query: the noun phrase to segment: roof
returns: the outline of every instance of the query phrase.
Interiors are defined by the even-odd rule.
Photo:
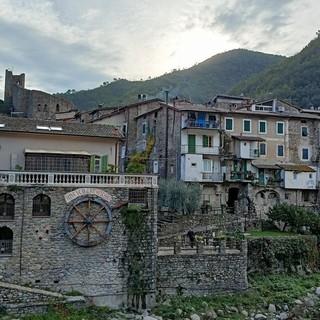
[[[232,137],[238,140],[247,141],[264,141],[266,140],[260,137],[252,136],[238,135],[240,136],[232,135]]]
[[[305,172],[316,172],[316,170],[306,165],[294,164],[278,164],[278,166],[282,169],[286,171],[290,171]]]
[[[64,135],[78,136],[114,138],[119,139],[123,138],[122,134],[115,126],[100,124],[81,123],[71,122],[66,122],[34,119],[17,117],[11,117],[0,115],[0,132],[15,132],[34,133],[41,134]]]

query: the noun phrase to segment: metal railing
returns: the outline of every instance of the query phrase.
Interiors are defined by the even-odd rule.
[[[63,173],[41,172],[27,172],[21,171],[17,172],[13,171],[0,171],[0,185],[6,185],[29,186],[34,185],[67,186],[97,186],[104,187],[108,186],[117,187],[141,188],[145,187],[154,188],[158,188],[157,180],[157,176],[149,175],[133,175],[111,174],[101,174],[79,173]]]
[[[220,153],[220,147],[218,146],[208,146],[208,147],[201,145],[190,145],[185,144],[181,145],[181,153],[184,154],[188,153],[193,154],[198,154],[215,155],[219,155]]]
[[[203,172],[202,175],[202,180],[214,182],[222,182],[223,180],[223,174],[221,173],[204,172]]]
[[[172,243],[163,245],[162,246],[161,241],[158,246],[158,255],[177,255],[200,254],[230,254],[235,253],[246,252],[247,248],[247,242],[244,240],[233,238],[222,239],[218,238],[208,238],[204,237],[201,239],[196,239],[192,243],[186,236],[185,239],[178,240],[172,239]]]
[[[11,254],[12,254],[12,248],[13,240],[0,240],[0,255]]]
[[[204,120],[190,119],[186,119],[185,122],[185,127],[194,128],[213,128],[211,129],[219,128],[219,123],[218,121],[210,120]]]

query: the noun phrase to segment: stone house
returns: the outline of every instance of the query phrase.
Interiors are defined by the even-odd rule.
[[[139,204],[146,213],[146,232],[144,241],[140,251],[143,258],[139,265],[144,268],[143,279],[143,289],[138,295],[145,305],[152,306],[155,298],[156,243],[157,195],[157,177],[149,175],[123,175],[112,172],[117,168],[119,144],[123,136],[115,126],[81,123],[69,123],[0,116],[0,123],[0,251],[0,275],[2,280],[11,283],[26,284],[55,291],[70,292],[74,290],[82,292],[95,304],[119,307],[130,303],[132,270],[126,228],[120,210],[126,204]]]
[[[30,90],[25,88],[25,74],[23,73],[19,75],[13,75],[12,71],[6,69],[5,79],[4,102],[10,106],[11,115],[18,116],[48,120],[50,119],[57,120],[69,119],[74,116],[76,109],[72,102],[55,96],[38,90]]]
[[[319,131],[319,119],[310,113],[278,99],[273,99],[268,101],[256,102],[244,97],[217,96],[213,101],[213,107],[224,112],[222,121],[223,125],[223,146],[221,156],[223,170],[225,174],[225,180],[228,181],[227,202],[229,207],[237,206],[238,210],[249,213],[249,209],[256,209],[253,213],[263,216],[267,213],[269,208],[280,201],[284,201],[307,207],[315,208],[317,204],[318,184],[317,169],[318,165]],[[289,183],[290,177],[294,171],[295,175],[294,182]]]

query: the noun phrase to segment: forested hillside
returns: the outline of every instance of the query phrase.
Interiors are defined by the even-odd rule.
[[[301,52],[289,58],[285,59],[250,79],[241,82],[228,92],[229,94],[238,95],[242,93],[247,96],[261,100],[273,97],[285,99],[297,106],[307,108],[320,106],[320,35],[310,42]]]
[[[95,89],[76,92],[69,91],[63,94],[57,94],[61,97],[73,101],[76,106],[79,110],[86,110],[94,108],[101,104],[106,106],[110,105],[113,106],[126,104],[136,102],[138,94],[146,94],[149,98],[158,97],[164,99],[164,90],[169,90],[169,96],[173,97],[177,96],[182,99],[188,99],[196,103],[204,103],[209,101],[217,94],[224,94],[240,81],[248,78],[264,70],[274,64],[287,59],[285,57],[257,52],[241,49],[237,49],[216,55],[199,64],[184,70],[175,70],[170,73],[164,75],[156,78],[144,81],[130,81],[123,79],[119,79],[110,83],[106,83]]]

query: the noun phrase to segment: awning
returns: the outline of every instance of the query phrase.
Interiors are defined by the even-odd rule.
[[[260,137],[250,136],[241,135],[235,136],[237,135],[232,135],[232,138],[239,140],[246,141],[264,141],[266,140]]]
[[[277,164],[259,163],[252,163],[252,165],[260,169],[269,169],[278,170],[280,169],[279,166],[275,165]]]
[[[24,152],[27,153],[47,154],[60,154],[77,155],[85,155],[90,156],[91,154],[86,151],[68,151],[54,150],[36,149],[25,149]]]

